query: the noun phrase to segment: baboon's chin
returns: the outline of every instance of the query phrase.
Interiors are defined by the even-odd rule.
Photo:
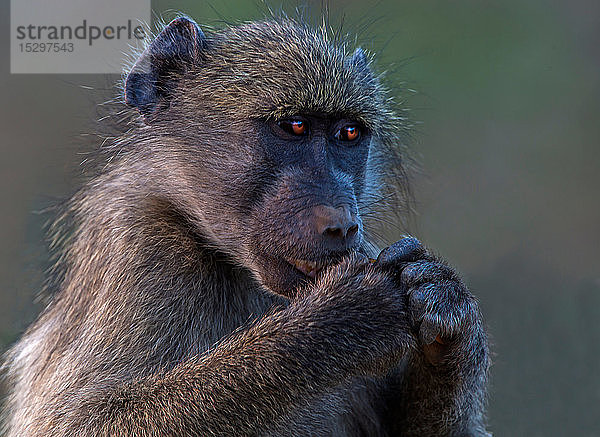
[[[264,286],[273,292],[284,297],[292,298],[298,295],[304,287],[315,281],[326,266],[333,264],[339,259],[340,256],[323,259],[320,261],[314,261],[288,258],[270,255],[259,255],[255,257],[255,270]]]
[[[314,281],[320,272],[321,266],[315,262],[295,260],[289,260],[283,257],[272,255],[261,254],[254,256],[254,270],[263,286],[274,293],[285,297],[292,298],[296,296],[305,286]]]
[[[299,290],[310,282],[312,278],[304,274],[289,263],[285,259],[273,256],[261,255],[256,260],[257,267],[256,271],[262,284],[268,289],[274,293],[288,298],[292,298],[296,296]]]

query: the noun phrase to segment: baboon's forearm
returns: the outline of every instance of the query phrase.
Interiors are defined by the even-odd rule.
[[[454,353],[452,358],[446,363],[436,366],[429,363],[421,351],[414,351],[406,358],[406,362],[399,385],[395,387],[398,393],[395,411],[390,412],[394,430],[406,436],[486,436],[484,411],[486,391],[485,387],[488,367],[488,350],[484,331],[478,327],[477,334],[468,345],[468,347]]]
[[[294,339],[298,331],[287,324],[284,315],[269,316],[246,331],[238,333],[203,356],[181,364],[166,374],[130,383],[91,401],[97,420],[80,423],[84,435],[122,435],[125,429],[132,436],[159,435],[254,435],[261,429],[268,428],[309,396],[316,396],[341,380],[344,369],[334,365],[335,356],[324,354],[316,359],[318,346],[301,339]]]
[[[402,323],[396,323],[397,317],[389,316],[394,326],[384,327],[370,322],[371,314],[368,308],[356,309],[348,308],[340,296],[347,296],[358,291],[337,289],[320,295],[309,295],[293,303],[287,308],[271,313],[243,331],[235,333],[206,354],[177,366],[166,374],[131,383],[86,401],[83,409],[75,415],[79,421],[74,428],[80,430],[79,435],[123,435],[125,429],[131,436],[162,435],[255,435],[261,430],[268,429],[297,406],[324,393],[327,389],[336,386],[345,379],[364,370],[382,351],[373,351],[373,343],[384,344],[388,337],[404,329]],[[373,304],[379,300],[374,296]],[[389,312],[398,310],[390,307]]]

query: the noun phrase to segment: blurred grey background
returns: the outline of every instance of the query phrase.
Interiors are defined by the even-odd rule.
[[[600,4],[597,0],[417,1],[330,1],[332,20],[345,14],[345,30],[359,32],[359,44],[378,54],[377,66],[388,71],[389,84],[398,87],[416,122],[411,147],[425,171],[415,180],[418,215],[410,231],[449,259],[464,275],[481,303],[495,349],[489,412],[491,430],[498,436],[600,436],[600,106]],[[113,96],[118,76],[70,75],[9,75],[9,2],[2,0],[0,12],[0,99],[0,352],[13,343],[42,308],[36,300],[49,259],[42,226],[53,216],[42,211],[74,191],[84,178],[80,164],[98,141],[93,135],[96,104]],[[222,20],[245,20],[263,17],[262,1],[196,1],[152,1],[153,11],[170,19],[175,11],[185,12],[200,22],[219,27]],[[307,2],[317,14],[321,2]],[[275,10],[279,2],[269,1]]]

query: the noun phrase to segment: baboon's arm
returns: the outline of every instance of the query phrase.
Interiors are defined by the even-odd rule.
[[[390,403],[393,410],[390,411],[391,435],[414,436],[490,436],[485,429],[484,407],[485,399],[485,385],[487,362],[483,337],[473,339],[469,350],[456,351],[456,355],[449,363],[433,366],[420,351],[414,351],[405,357],[405,364],[388,389],[392,392]]]
[[[50,435],[124,435],[139,436],[162,435],[255,435],[261,430],[270,428],[280,418],[308,400],[317,397],[346,378],[388,364],[406,349],[406,325],[402,301],[388,277],[373,270],[366,274],[348,273],[349,268],[341,266],[321,280],[309,294],[294,301],[286,308],[271,312],[249,327],[235,333],[202,356],[180,364],[165,374],[127,383],[95,393],[55,420]]]
[[[404,356],[403,364],[389,387],[390,417],[392,428],[391,435],[414,436],[488,436],[484,424],[485,387],[489,360],[486,336],[481,315],[477,303],[460,279],[458,273],[442,260],[426,251],[417,239],[407,238],[394,244],[380,255],[380,263],[386,268],[392,268],[397,272],[396,279],[406,292],[408,319],[419,346]]]

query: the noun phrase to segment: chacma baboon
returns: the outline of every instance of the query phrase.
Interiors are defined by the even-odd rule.
[[[477,304],[454,271],[411,238],[403,239],[382,252],[375,263],[366,225],[376,199],[390,199],[390,174],[404,184],[398,155],[399,119],[363,50],[350,51],[324,28],[314,29],[300,20],[282,17],[233,26],[206,34],[191,20],[182,16],[168,24],[141,55],[125,80],[124,100],[138,116],[107,152],[111,159],[69,202],[59,240],[57,291],[47,308],[8,354],[5,367],[9,389],[6,411],[7,436],[405,435],[484,435],[484,402],[488,355],[485,335]]]

